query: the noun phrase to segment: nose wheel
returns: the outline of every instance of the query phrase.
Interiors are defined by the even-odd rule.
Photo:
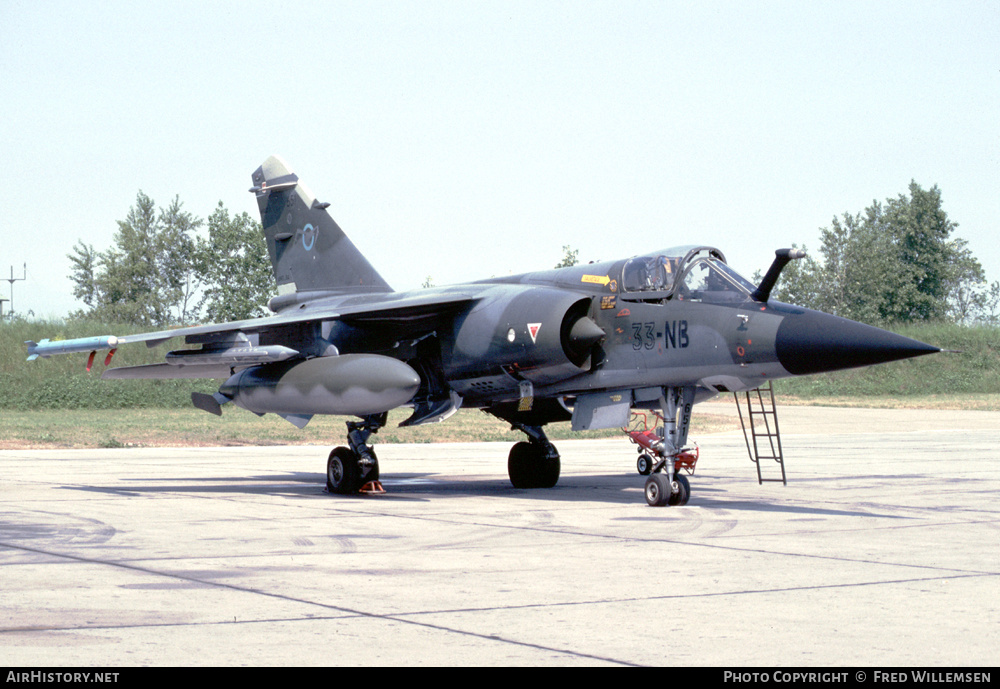
[[[682,506],[687,504],[690,496],[690,484],[686,476],[679,474],[674,474],[674,482],[670,481],[667,475],[663,473],[656,473],[649,476],[646,482],[644,491],[647,504],[651,506]]]

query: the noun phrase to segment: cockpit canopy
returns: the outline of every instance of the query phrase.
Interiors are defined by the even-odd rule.
[[[623,269],[622,282],[623,291],[642,297],[647,292],[650,299],[675,299],[685,301],[712,303],[741,303],[748,300],[756,287],[727,265],[722,251],[709,247],[683,246],[669,249],[654,255],[638,256],[627,261]]]

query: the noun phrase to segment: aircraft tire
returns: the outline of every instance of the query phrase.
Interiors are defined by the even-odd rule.
[[[511,483],[515,488],[550,488],[556,485],[560,474],[561,464],[558,455],[549,458],[541,446],[526,441],[522,441],[515,444],[511,449],[508,459],[508,472]]]
[[[651,474],[654,463],[652,457],[645,453],[639,455],[637,462],[637,470],[640,475],[647,476]]]
[[[679,474],[675,474],[675,481],[677,482],[679,490],[677,493],[671,493],[667,503],[672,506],[681,506],[686,505],[690,497],[690,484],[686,476]]]
[[[361,474],[358,456],[348,448],[342,446],[334,449],[328,457],[327,470],[327,489],[329,493],[342,494],[357,494],[361,487]]]
[[[648,505],[653,506],[668,506],[671,493],[670,485],[665,474],[660,473],[656,473],[649,476],[646,481],[644,493]]]
[[[523,441],[517,443],[511,448],[508,459],[508,474],[512,485],[516,488],[531,488],[533,483],[532,458],[533,451],[530,443]]]
[[[552,488],[557,484],[560,474],[561,468],[561,464],[559,456],[549,457],[543,453],[539,453],[540,455],[536,462],[536,487],[541,488]]]

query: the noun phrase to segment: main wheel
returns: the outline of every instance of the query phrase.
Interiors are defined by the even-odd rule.
[[[510,481],[515,488],[532,488],[534,476],[533,467],[533,451],[530,443],[522,441],[517,443],[511,448],[508,459],[508,473]]]
[[[327,464],[327,489],[329,493],[346,494],[356,494],[361,486],[361,472],[358,456],[350,449],[342,446],[336,448],[330,453]]]
[[[659,473],[655,473],[648,477],[645,484],[645,497],[649,506],[667,506],[671,493],[670,485],[665,474]]]
[[[511,483],[516,488],[549,488],[555,486],[560,475],[561,465],[558,455],[548,456],[543,447],[530,442],[522,441],[514,445],[511,449],[508,460],[508,472]]]
[[[561,467],[560,459],[558,455],[552,456],[548,456],[544,451],[540,451],[536,464],[536,482],[535,487],[542,488],[553,488],[557,483],[560,475]]]
[[[686,476],[679,474],[675,474],[674,478],[677,484],[679,489],[677,493],[671,493],[667,504],[673,506],[682,506],[687,504],[690,496],[690,484]]]

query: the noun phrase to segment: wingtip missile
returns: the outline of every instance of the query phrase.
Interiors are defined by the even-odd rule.
[[[46,338],[39,342],[26,341],[28,357],[28,361],[33,361],[39,357],[47,358],[56,355],[81,352],[89,352],[108,349],[113,350],[119,345],[119,339],[115,336],[97,336],[99,337],[78,338],[52,341]]]

